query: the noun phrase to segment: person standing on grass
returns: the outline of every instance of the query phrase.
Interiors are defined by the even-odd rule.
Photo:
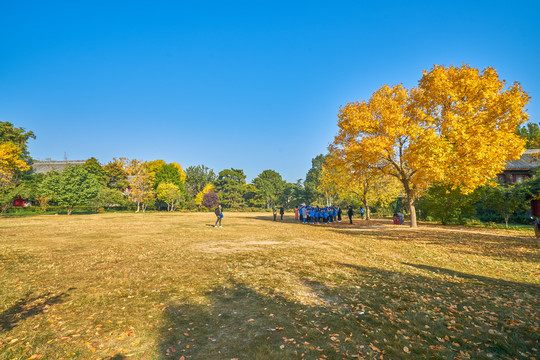
[[[340,206],[338,206],[337,209],[337,221],[340,222],[341,222],[342,218],[342,210]]]
[[[295,220],[298,220],[299,218],[299,209],[297,205],[294,210],[295,218]]]
[[[217,217],[217,219],[214,227],[218,228],[218,224],[219,222],[219,227],[222,228],[221,222],[223,217],[222,208],[220,204],[218,204],[215,210],[215,214]]]
[[[283,221],[283,216],[285,211],[284,206],[281,206],[280,209],[280,213],[281,221]]]
[[[364,219],[364,215],[365,211],[363,207],[362,206],[359,210],[362,221]]]
[[[354,214],[354,213],[353,209],[351,205],[349,205],[347,214],[349,218],[350,222],[350,224],[354,223],[352,222],[352,218]]]

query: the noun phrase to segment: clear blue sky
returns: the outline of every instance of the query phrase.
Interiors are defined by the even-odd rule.
[[[457,65],[465,63],[481,69],[492,65],[507,82],[519,81],[532,98],[528,107],[532,122],[540,122],[540,1],[352,1],[348,2],[322,1],[153,1],[2,1],[0,5],[0,119],[35,132],[37,139],[30,142],[31,155],[37,159],[80,159],[95,157],[103,163],[117,157],[177,162],[184,166],[203,164],[217,171],[231,167],[243,169],[250,180],[266,169],[276,170],[289,182],[304,178],[313,157],[324,152],[336,133],[336,117],[339,107],[351,101],[366,99],[382,85],[402,83],[408,87],[415,87],[423,69],[430,69],[434,64]]]

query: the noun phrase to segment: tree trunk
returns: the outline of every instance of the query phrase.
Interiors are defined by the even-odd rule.
[[[71,206],[70,206],[68,207],[67,208],[67,215],[71,215],[72,211],[73,210]]]
[[[362,202],[364,206],[365,210],[365,214],[366,220],[370,220],[370,212],[366,197],[365,196],[362,200]]]
[[[504,217],[505,221],[505,229],[508,229],[508,225],[509,215],[505,215]]]
[[[137,204],[137,208],[136,212],[138,213],[140,210],[140,203],[138,200]]]
[[[411,222],[410,227],[413,228],[417,228],[416,211],[413,196],[412,198],[412,194],[407,194],[408,201],[410,213],[410,218]]]

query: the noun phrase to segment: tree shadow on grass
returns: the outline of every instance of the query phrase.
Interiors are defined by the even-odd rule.
[[[531,293],[535,293],[540,296],[540,285],[531,284],[529,283],[515,282],[472,274],[463,273],[458,271],[453,270],[444,268],[425,265],[418,264],[404,263],[402,264],[424,270],[427,270],[439,274],[443,274],[472,281],[473,282],[481,283],[486,286],[494,286],[501,287],[501,286],[514,288],[517,284],[523,290]]]
[[[409,242],[414,241],[423,242],[427,245],[436,245],[443,246],[449,251],[460,254],[502,257],[508,258],[514,260],[524,260],[536,262],[540,262],[540,243],[537,239],[532,238],[509,236],[504,236],[486,233],[486,234],[473,233],[464,231],[431,231],[427,229],[418,230],[406,229],[403,232],[398,229],[388,228],[375,229],[355,228],[353,229],[335,229],[336,233],[352,236],[363,236],[382,241]]]
[[[268,213],[268,215],[249,216],[249,219],[253,219],[255,220],[271,222],[280,223],[295,224],[302,225],[302,223],[294,218],[294,214],[286,214],[285,213],[284,218],[282,222],[278,213],[275,221],[274,221],[272,213]]]
[[[37,296],[32,296],[28,294],[24,297],[20,299],[13,305],[1,313],[0,314],[0,332],[5,331],[9,331],[18,325],[18,323],[28,318],[41,314],[50,306],[61,303],[68,296],[68,292],[76,288],[71,288],[64,292],[53,296],[51,293],[47,293]]]
[[[215,288],[205,294],[207,300],[202,303],[195,303],[191,300],[171,302],[164,312],[164,324],[160,332],[159,345],[160,359],[180,358],[193,359],[316,359],[324,357],[331,359],[359,356],[369,358],[423,358],[438,359],[459,358],[500,359],[534,356],[539,339],[539,287],[525,287],[520,283],[502,284],[487,278],[478,283],[463,281],[450,282],[439,278],[359,266],[351,264],[336,263],[336,267],[350,274],[346,278],[324,283],[295,274],[288,275],[299,282],[294,295],[276,289],[254,286],[231,279],[226,286]],[[531,293],[522,297],[524,287]],[[463,275],[456,280],[465,280]]]

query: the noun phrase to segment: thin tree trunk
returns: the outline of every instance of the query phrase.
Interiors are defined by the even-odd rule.
[[[138,201],[137,204],[137,208],[136,212],[138,213],[140,210],[140,201]]]
[[[67,215],[71,215],[72,211],[72,207],[70,206],[68,207],[67,208]]]
[[[407,194],[409,207],[410,213],[411,223],[410,227],[413,228],[417,228],[416,210],[415,208],[414,199],[412,198],[412,194]]]

